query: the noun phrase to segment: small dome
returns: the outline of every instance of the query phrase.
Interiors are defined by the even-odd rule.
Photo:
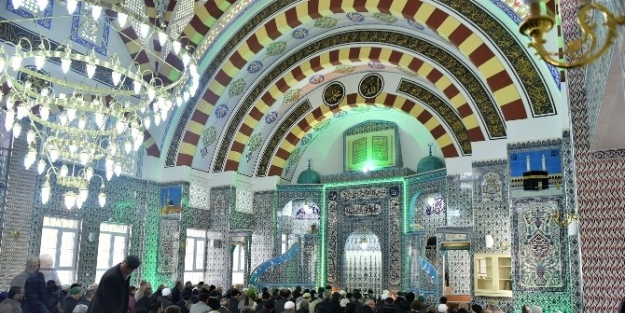
[[[436,170],[445,168],[446,166],[444,160],[443,160],[432,155],[432,145],[430,145],[430,148],[429,155],[425,157],[420,160],[417,166],[417,173],[423,173]]]
[[[301,172],[298,177],[297,182],[299,184],[320,184],[321,182],[321,178],[318,172],[315,171],[311,169],[311,160],[309,160],[308,169]]]

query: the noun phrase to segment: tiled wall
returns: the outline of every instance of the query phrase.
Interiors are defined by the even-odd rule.
[[[274,216],[274,205],[276,198],[276,191],[263,191],[255,193],[253,203],[255,214],[257,218],[254,218],[253,226],[251,260],[250,268],[252,272],[259,265],[263,262],[273,257],[273,252],[271,248],[274,246],[274,238],[273,234],[275,225]]]
[[[508,190],[509,181],[508,176],[508,164],[507,160],[491,160],[493,161],[473,162],[473,202],[474,230],[471,248],[471,268],[473,268],[473,255],[476,253],[504,253],[509,254],[511,241]],[[514,303],[512,298],[474,297],[474,302],[484,306],[490,301],[494,301],[498,302],[500,307],[504,308],[507,312],[511,311]],[[496,245],[492,248],[486,248],[485,243],[485,234],[493,235]]]
[[[622,150],[591,153],[588,129],[587,105],[593,107],[597,103],[587,103],[586,89],[597,82],[586,78],[585,68],[567,70],[567,74],[572,126],[572,134],[575,158],[575,177],[577,185],[578,208],[580,217],[580,243],[583,280],[583,305],[586,312],[616,312],[620,305],[625,287],[625,267],[621,265],[625,260],[625,255],[622,251],[625,247],[623,220],[625,220],[625,183],[625,154]],[[576,20],[579,4],[577,0],[562,0],[560,3],[563,35],[565,44],[581,38],[582,34]],[[588,73],[588,78],[597,73],[606,73],[608,68],[597,68],[596,72]],[[574,293],[579,294],[577,287]]]

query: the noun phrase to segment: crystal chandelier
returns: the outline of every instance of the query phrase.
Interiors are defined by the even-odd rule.
[[[46,174],[41,192],[44,205],[49,200],[51,189],[51,176],[56,176],[56,184],[65,187],[64,202],[68,209],[75,207],[81,208],[88,198],[90,181],[95,177],[101,183],[97,201],[103,207],[106,202],[105,180],[95,173],[99,163],[107,180],[131,171],[136,159],[136,152],[143,146],[145,132],[153,123],[157,126],[166,119],[175,106],[180,106],[196,93],[199,82],[198,66],[191,52],[184,48],[181,42],[145,18],[127,10],[123,4],[114,4],[98,0],[66,0],[65,4],[70,17],[75,14],[80,2],[88,8],[94,20],[109,24],[111,30],[117,31],[122,37],[126,35],[122,32],[127,22],[136,27],[142,38],[152,38],[165,48],[165,55],[147,46],[140,47],[154,60],[173,69],[175,73],[164,76],[154,71],[141,69],[135,61],[124,63],[116,54],[100,58],[93,50],[84,55],[72,49],[71,40],[58,45],[40,34],[38,41],[21,38],[0,48],[0,80],[11,89],[4,97],[5,127],[7,131],[12,130],[15,138],[24,133],[28,144],[28,151],[24,159],[25,168],[29,168],[35,164],[40,175]],[[62,75],[48,74],[42,70],[48,65],[60,64]],[[48,5],[48,0],[37,0],[38,9],[44,11]],[[13,7],[18,10],[27,0],[12,0]],[[101,83],[104,77],[109,83]],[[27,124],[28,130],[21,130]],[[35,22],[37,17],[29,20]]]

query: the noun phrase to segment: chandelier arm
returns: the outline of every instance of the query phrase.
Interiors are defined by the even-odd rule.
[[[533,13],[520,25],[521,32],[530,37],[532,41],[528,46],[535,49],[537,55],[541,57],[544,61],[554,66],[565,69],[586,66],[595,61],[607,52],[612,46],[617,36],[617,29],[619,25],[625,24],[625,16],[616,16],[609,11],[605,6],[595,3],[591,3],[581,7],[578,13],[578,22],[582,32],[582,38],[569,43],[564,48],[564,54],[570,58],[570,61],[563,61],[559,59],[560,53],[547,51],[545,46],[546,42],[544,35],[553,28],[555,22],[553,18],[547,15],[534,13],[541,10],[532,10]],[[593,11],[599,11],[603,18],[603,22],[600,26],[592,21],[592,15]],[[602,43],[598,38],[596,32],[599,27],[605,27],[607,32]],[[540,1],[531,3],[532,6],[540,6]]]

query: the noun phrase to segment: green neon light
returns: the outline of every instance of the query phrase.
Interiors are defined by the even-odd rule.
[[[407,197],[407,183],[404,179],[403,182],[403,203],[403,230],[402,234],[406,235],[405,234],[408,232],[408,215],[410,208],[409,209],[410,201]]]
[[[324,209],[321,212],[320,232],[321,238],[321,265],[320,282],[324,282],[318,286],[325,286],[327,279],[327,273],[326,266],[327,268],[326,249],[326,239],[327,211],[327,204],[326,189],[326,185],[322,189],[322,193]]]

